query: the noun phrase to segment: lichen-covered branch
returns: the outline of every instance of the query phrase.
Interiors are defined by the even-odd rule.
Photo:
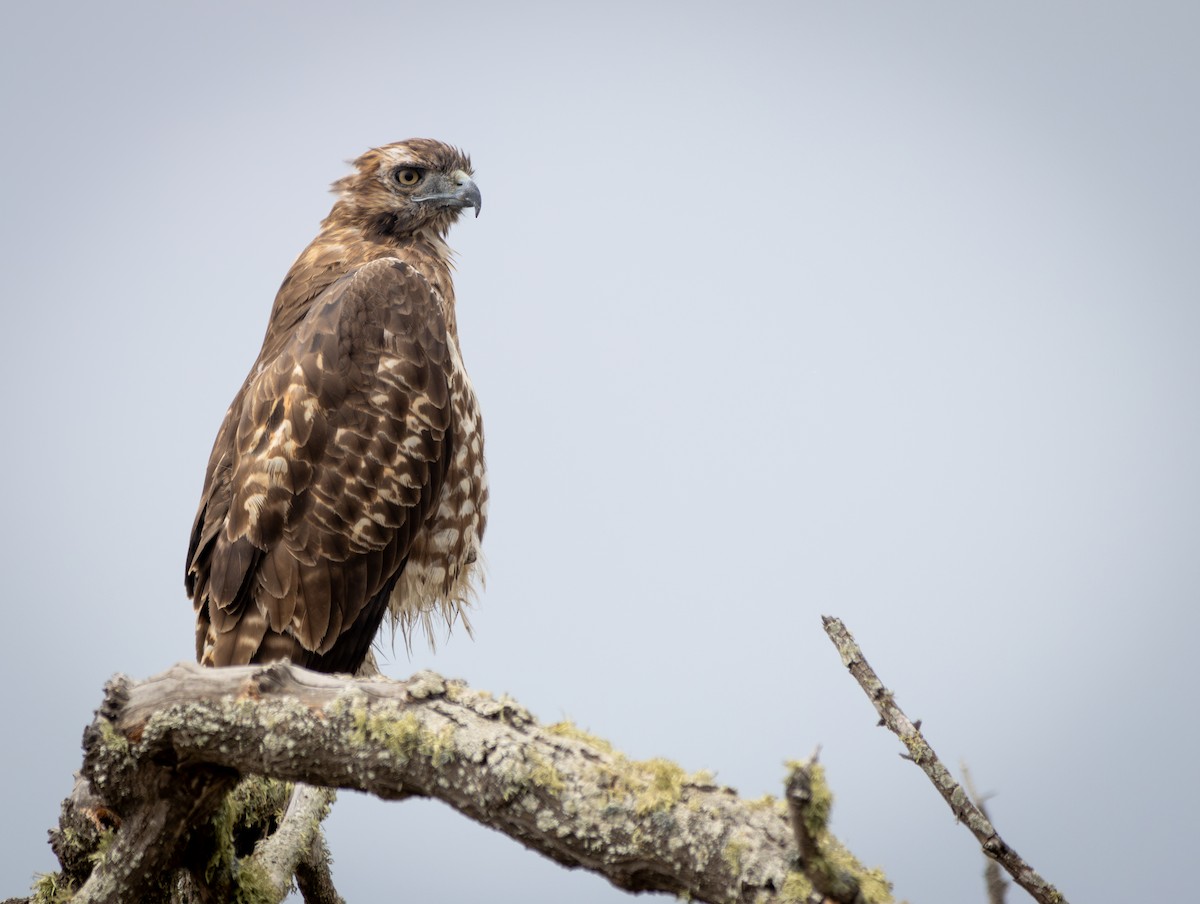
[[[320,825],[337,795],[333,789],[297,784],[278,828],[257,846],[254,855],[262,865],[272,886],[276,888],[287,889],[300,863],[310,856],[319,837]]]
[[[815,754],[809,761],[792,763],[785,786],[785,796],[800,860],[806,864],[805,873],[820,898],[842,904],[858,904],[869,899],[870,889],[864,889],[854,871],[843,867],[835,847],[831,851],[827,827],[832,805],[832,797],[824,780],[823,770]]]
[[[297,865],[295,874],[296,884],[306,904],[345,904],[344,900],[337,892],[333,885],[330,870],[330,858],[322,833],[318,832],[313,835],[310,849]]]
[[[1001,838],[991,823],[950,774],[922,735],[919,725],[910,721],[866,660],[851,634],[839,619],[823,615],[825,630],[838,650],[843,662],[864,690],[881,717],[881,722],[897,735],[908,751],[908,758],[922,769],[949,805],[954,814],[977,838],[985,854],[997,861],[1024,888],[1041,904],[1068,904],[1061,893],[1035,871]]]
[[[799,860],[785,804],[770,798],[748,803],[704,774],[690,775],[667,760],[633,761],[567,722],[543,727],[519,705],[424,671],[406,682],[332,677],[285,665],[207,670],[183,663],[142,683],[116,677],[91,729],[84,774],[119,824],[104,855],[74,901],[169,899],[161,879],[180,867],[193,869],[204,831],[239,776],[255,775],[315,786],[353,788],[384,798],[433,797],[566,866],[588,868],[629,891],[661,891],[721,904],[810,901],[814,890],[806,869],[827,856],[864,891],[862,901],[891,901],[886,879],[863,868],[820,826],[822,857]],[[304,895],[314,901],[335,901],[319,836],[302,835],[306,858],[282,863],[263,857],[257,861],[269,893],[288,869],[296,869]],[[158,805],[128,791],[124,782],[153,782]],[[294,806],[320,809],[320,800]],[[233,901],[235,890],[218,893]]]

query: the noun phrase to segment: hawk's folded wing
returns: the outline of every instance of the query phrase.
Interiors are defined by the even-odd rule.
[[[320,295],[280,349],[265,351],[226,415],[213,449],[188,554],[188,587],[198,614],[197,649],[202,662],[216,666],[287,658],[328,671],[352,669],[367,653],[414,539],[432,510],[452,455],[451,352],[440,301],[424,278],[398,259],[373,260],[339,279]]]

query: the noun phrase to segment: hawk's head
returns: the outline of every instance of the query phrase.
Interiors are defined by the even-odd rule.
[[[433,139],[412,139],[369,150],[354,161],[356,171],[335,183],[333,189],[340,195],[342,212],[386,234],[400,236],[431,228],[443,236],[464,208],[473,207],[477,216],[481,207],[481,195],[473,180],[469,157],[457,149]]]

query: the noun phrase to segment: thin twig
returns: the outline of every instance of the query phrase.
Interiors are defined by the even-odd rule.
[[[985,870],[984,875],[989,904],[1005,904],[1008,884],[1003,878],[1000,868],[994,859],[987,857],[985,861]],[[965,762],[960,764],[964,783],[971,799],[985,817],[990,820],[990,816],[985,807],[985,797],[979,794],[974,786],[967,766]]]
[[[982,846],[984,853],[1002,865],[1017,883],[1043,904],[1068,904],[1062,894],[1035,871],[1010,847],[1002,840],[989,820],[969,798],[963,788],[953,779],[924,738],[918,725],[909,720],[868,663],[850,633],[839,619],[823,615],[825,630],[838,650],[843,662],[869,697],[885,725],[898,736],[908,751],[908,757],[922,769],[949,805],[955,816],[969,828]]]

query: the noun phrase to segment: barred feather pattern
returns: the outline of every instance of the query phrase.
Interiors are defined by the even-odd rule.
[[[408,641],[419,625],[433,638],[434,620],[463,621],[480,569],[480,544],[486,526],[488,493],[478,404],[459,350],[450,252],[443,238],[462,208],[449,201],[432,205],[394,175],[411,170],[428,184],[458,186],[459,195],[479,201],[466,155],[438,142],[417,139],[369,151],[355,162],[356,172],[334,185],[341,196],[314,242],[299,257],[280,287],[259,357],[227,412],[214,444],[189,547],[185,581],[197,615],[196,655],[203,664],[217,666],[286,659],[319,670],[353,672],[362,663],[387,612]]]

